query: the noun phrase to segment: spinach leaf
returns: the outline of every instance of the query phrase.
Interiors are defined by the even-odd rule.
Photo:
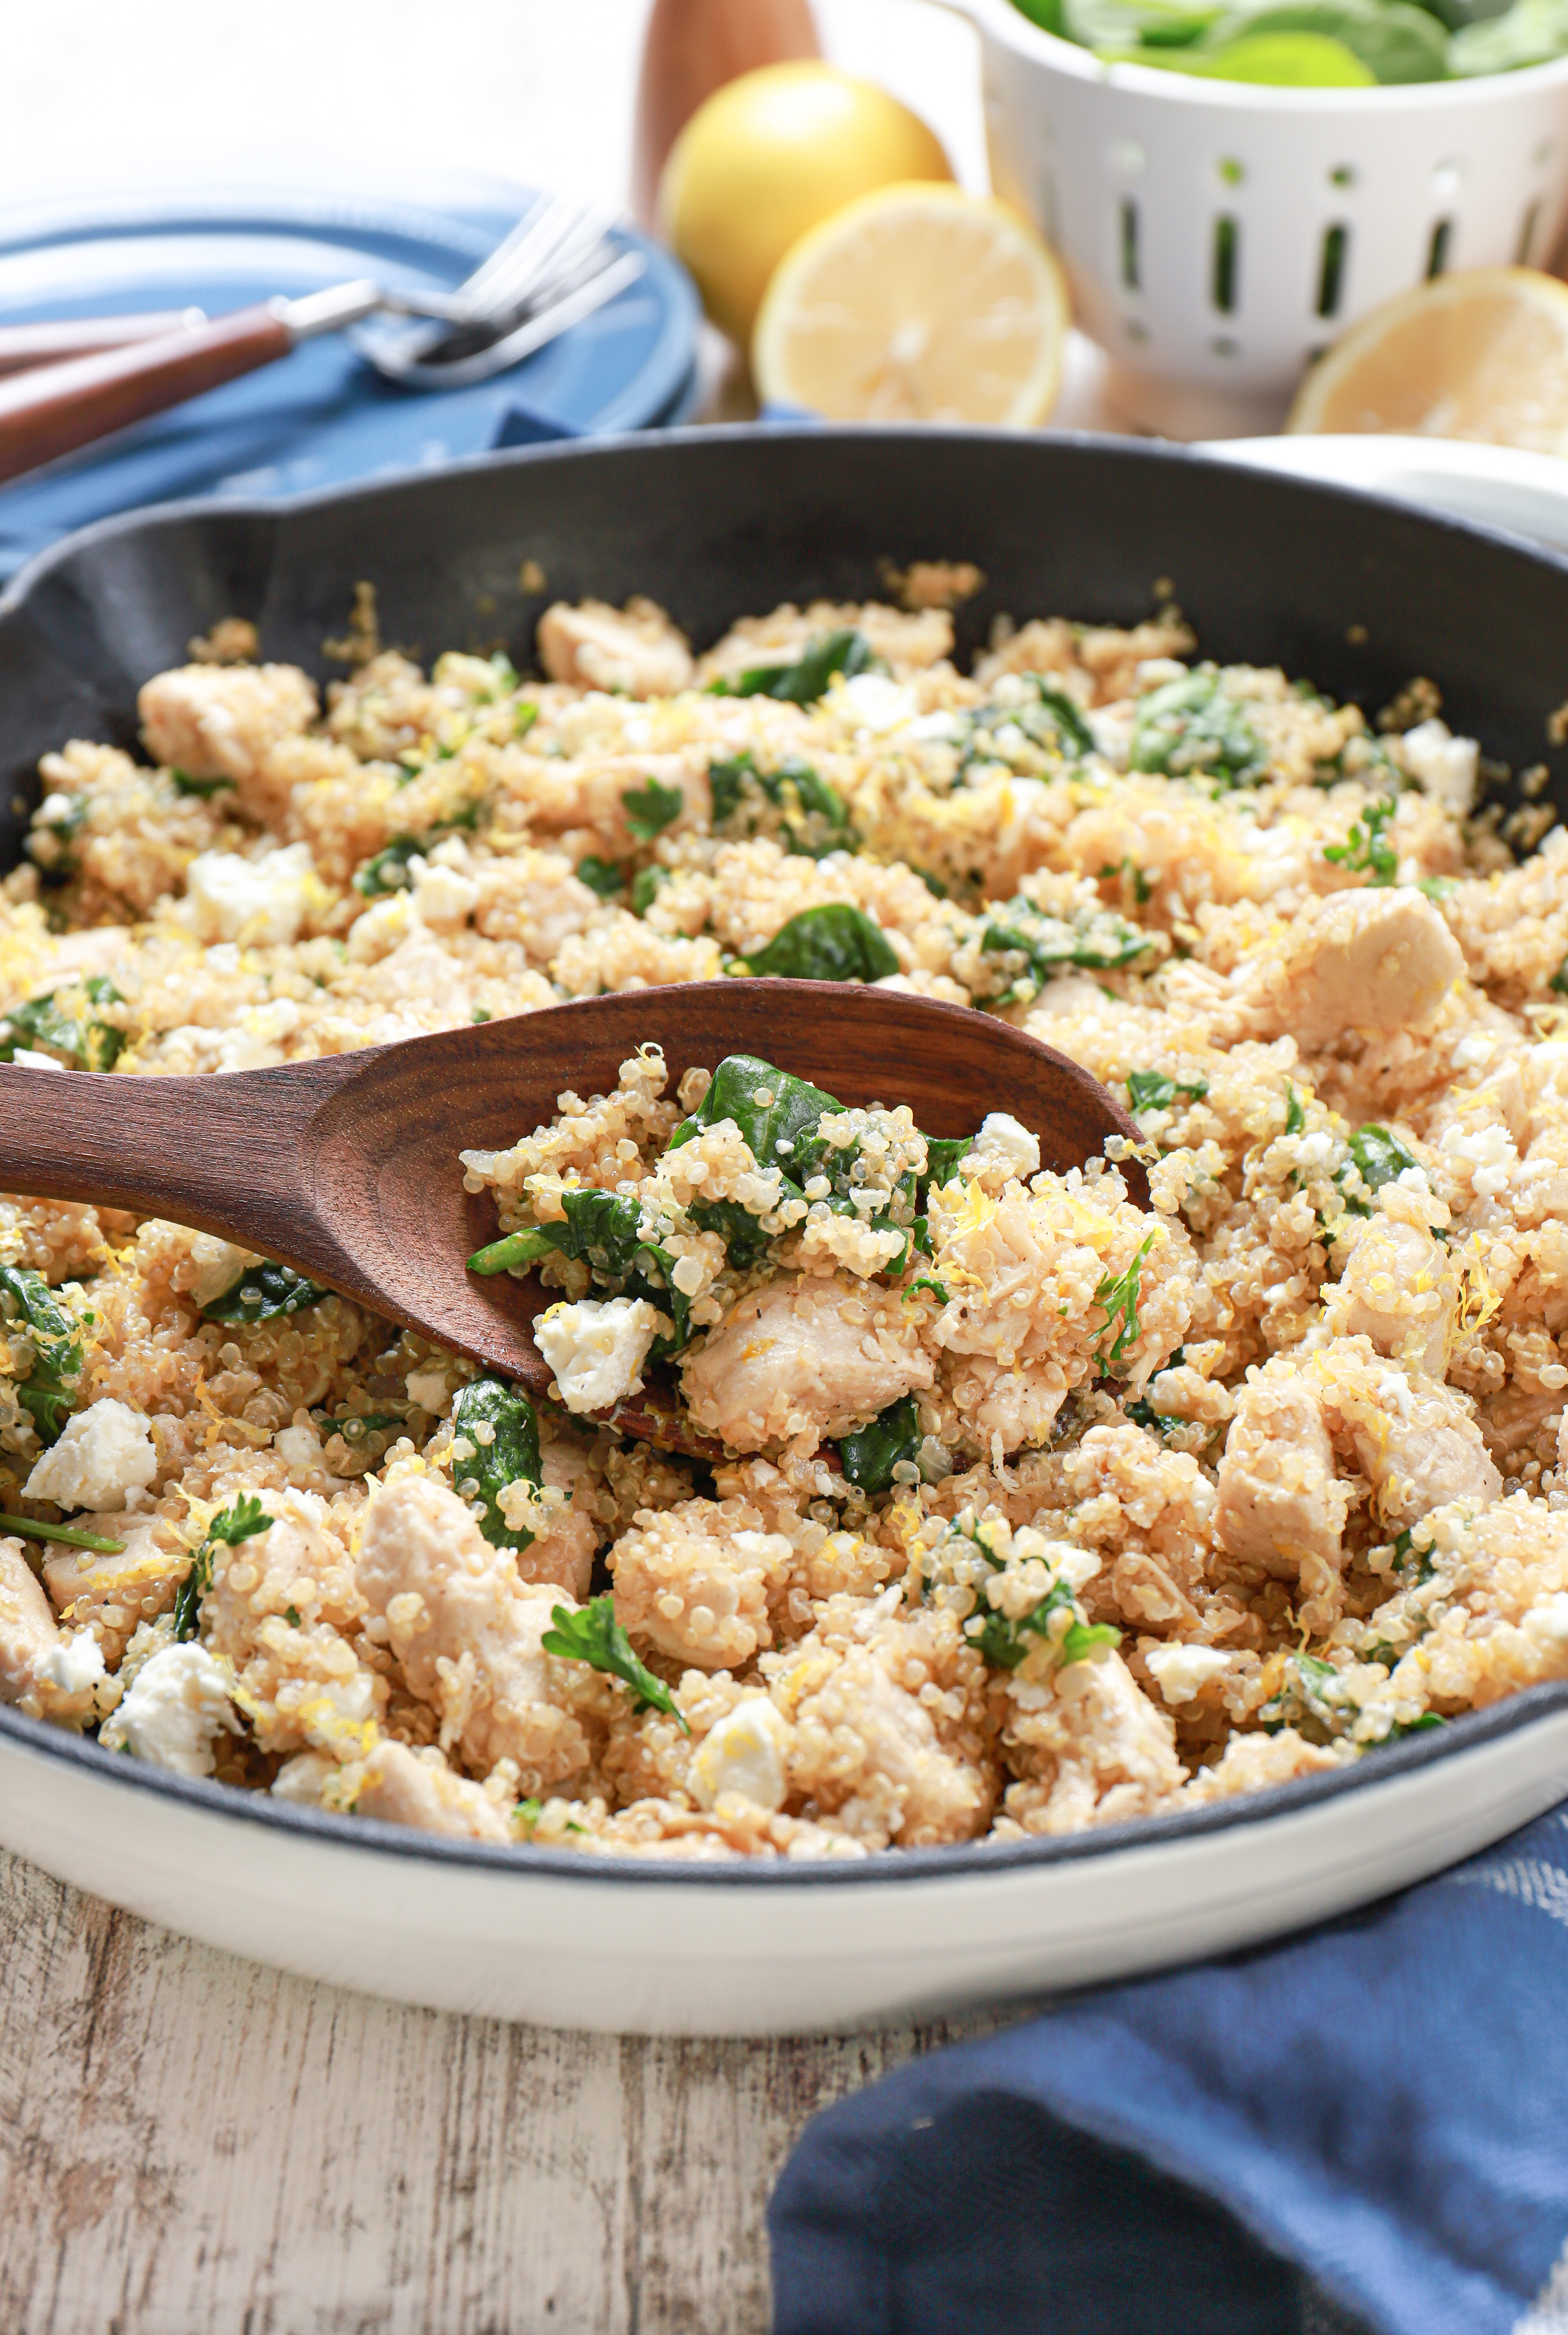
[[[1188,1083],[1179,1082],[1158,1071],[1133,1071],[1127,1076],[1127,1085],[1130,1109],[1136,1116],[1150,1110],[1170,1109],[1180,1096],[1194,1100],[1200,1100],[1208,1093],[1208,1081],[1203,1079]]]
[[[832,1095],[757,1058],[731,1054],[720,1062],[702,1103],[673,1130],[668,1148],[673,1149],[693,1139],[698,1133],[726,1119],[733,1120],[760,1165],[766,1168],[786,1165],[786,1173],[801,1183],[815,1168],[824,1149],[816,1130],[822,1117],[841,1112],[843,1105]]]
[[[253,1324],[291,1315],[315,1304],[333,1293],[324,1285],[317,1284],[285,1264],[266,1259],[246,1270],[228,1289],[201,1309],[206,1319],[216,1322]]]
[[[974,1136],[949,1138],[937,1138],[927,1136],[926,1139],[927,1154],[926,1184],[940,1188],[952,1180],[957,1170],[960,1161],[973,1149],[978,1138]]]
[[[175,1639],[185,1642],[196,1635],[202,1597],[212,1584],[213,1554],[219,1544],[236,1545],[270,1528],[276,1520],[263,1512],[260,1497],[247,1494],[230,1507],[214,1516],[177,1594],[173,1612]]]
[[[625,869],[621,864],[606,860],[595,855],[589,855],[576,864],[576,873],[578,878],[603,899],[614,899],[625,887]]]
[[[838,1448],[845,1479],[869,1494],[886,1491],[894,1481],[894,1468],[902,1463],[913,1463],[923,1439],[915,1397],[908,1396],[884,1410],[870,1424],[840,1439]]]
[[[1292,1082],[1286,1080],[1287,1113],[1284,1131],[1288,1135],[1302,1131],[1305,1124],[1305,1112]]]
[[[1114,1371],[1139,1333],[1137,1311],[1143,1264],[1157,1236],[1152,1229],[1122,1274],[1103,1276],[1095,1293],[1095,1303],[1105,1310],[1107,1319],[1100,1334],[1100,1358],[1108,1369]],[[1107,1353],[1104,1342],[1115,1327],[1118,1332]]]
[[[659,891],[669,879],[667,871],[660,866],[647,866],[638,872],[632,886],[631,903],[633,912],[639,916],[645,916]]]
[[[525,1397],[498,1378],[486,1376],[467,1383],[459,1391],[452,1409],[452,1429],[476,1447],[470,1458],[453,1466],[456,1489],[467,1501],[482,1497],[486,1507],[478,1521],[485,1538],[493,1545],[525,1547],[536,1537],[529,1530],[515,1531],[508,1525],[497,1499],[505,1487],[520,1480],[537,1487],[543,1482],[537,1421],[533,1408]]]
[[[1344,845],[1324,847],[1323,857],[1353,872],[1369,872],[1371,888],[1394,886],[1398,876],[1398,852],[1383,832],[1396,813],[1393,800],[1384,799],[1369,806],[1364,815],[1365,823],[1357,820],[1351,827]]]
[[[1129,769],[1169,775],[1214,774],[1230,787],[1253,782],[1265,773],[1266,751],[1241,705],[1225,693],[1216,668],[1205,664],[1148,693],[1136,707]]]
[[[1051,718],[1063,751],[1079,757],[1095,751],[1095,742],[1092,732],[1079,708],[1067,693],[1037,675],[1032,677],[1041,709]]]
[[[827,981],[873,981],[899,971],[898,957],[878,925],[860,907],[846,902],[829,902],[798,912],[762,948],[735,962],[752,976]]]
[[[42,1442],[47,1447],[59,1440],[79,1387],[84,1348],[79,1323],[55,1298],[41,1274],[30,1269],[0,1265],[0,1299],[8,1320],[24,1323],[34,1346],[34,1361],[28,1377],[16,1386],[17,1400],[31,1416]]]
[[[41,995],[8,1010],[0,1024],[0,1061],[13,1061],[18,1046],[48,1050],[69,1056],[83,1071],[104,1072],[111,1070],[126,1042],[123,1032],[89,1015],[73,1016],[65,1012],[56,1001],[62,991]],[[120,992],[106,976],[93,976],[79,985],[90,1004],[123,1003]]]
[[[713,683],[714,693],[743,697],[760,694],[803,706],[821,699],[836,672],[848,678],[880,666],[865,635],[857,628],[841,628],[810,642],[796,661],[748,668],[735,680]]]
[[[597,1277],[615,1285],[618,1293],[646,1300],[674,1323],[674,1336],[656,1335],[650,1351],[654,1360],[679,1352],[689,1342],[691,1299],[673,1284],[673,1255],[641,1232],[641,1209],[637,1202],[591,1186],[561,1192],[565,1221],[533,1226],[508,1235],[469,1257],[467,1269],[485,1275],[528,1267],[553,1251],[586,1263]]]
[[[649,843],[680,817],[684,806],[684,796],[679,787],[665,787],[651,777],[642,790],[624,790],[620,798],[626,813],[626,826],[634,838]]]
[[[1151,936],[1110,910],[1098,906],[1076,913],[1070,919],[1049,916],[1021,895],[993,914],[981,938],[982,955],[1001,960],[990,975],[992,986],[975,989],[976,1000],[993,1006],[1027,1002],[1068,965],[1090,970],[1118,970],[1136,962],[1154,945]]]
[[[675,1718],[684,1732],[691,1731],[668,1687],[636,1657],[626,1633],[615,1617],[613,1596],[606,1593],[575,1613],[561,1604],[552,1608],[552,1626],[539,1641],[544,1651],[563,1659],[585,1662],[595,1670],[620,1679],[633,1692],[636,1711],[652,1707]]]
[[[409,888],[412,881],[409,865],[410,858],[423,848],[421,839],[409,833],[395,838],[353,873],[353,887],[363,896],[376,898]]]
[[[313,1409],[310,1414],[324,1441],[334,1435],[340,1436],[351,1448],[363,1442],[372,1435],[403,1428],[406,1423],[406,1411],[390,1413],[363,1412],[345,1408],[335,1412],[323,1407]]]
[[[171,767],[169,774],[176,793],[182,797],[210,799],[220,790],[236,789],[234,779],[225,776],[197,778],[178,768]]]
[[[761,770],[748,748],[731,759],[709,764],[713,830],[752,834],[768,821],[769,811],[781,814],[777,822],[779,838],[791,852],[819,858],[835,850],[853,848],[857,838],[837,792],[802,759],[789,756],[774,770]]]

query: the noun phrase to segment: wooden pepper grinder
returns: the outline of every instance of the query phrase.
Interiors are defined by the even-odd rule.
[[[636,110],[633,171],[633,202],[635,218],[644,227],[653,227],[658,182],[666,158],[682,126],[711,93],[740,74],[767,64],[819,55],[820,49],[808,0],[653,0],[644,42]]]

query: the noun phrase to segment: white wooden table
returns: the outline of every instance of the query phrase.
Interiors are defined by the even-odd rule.
[[[919,2049],[994,2022],[807,2042],[682,2044],[567,2035],[403,2010],[280,1976],[160,1932],[0,1856],[0,2335],[454,2335],[759,2334],[768,2325],[766,2195],[796,2134],[812,2112]],[[263,10],[215,11],[206,0],[60,0],[55,8],[8,11],[0,208],[131,185],[337,181],[359,170],[383,189],[400,152],[418,154],[412,195],[442,163],[621,199],[643,0],[270,0]],[[962,24],[914,0],[818,0],[828,48],[838,62],[882,78],[934,121],[967,184],[985,185],[973,38]]]

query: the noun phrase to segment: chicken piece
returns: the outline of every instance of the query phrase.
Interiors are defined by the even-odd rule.
[[[456,1744],[466,1765],[488,1771],[504,1756],[518,1762],[524,1793],[554,1789],[588,1767],[592,1747],[583,1711],[594,1707],[586,1694],[571,1700],[577,1664],[557,1662],[540,1649],[556,1605],[572,1603],[555,1584],[525,1590],[511,1553],[489,1545],[461,1500],[430,1477],[409,1477],[374,1493],[366,1514],[356,1578],[373,1616],[368,1633],[390,1644],[411,1692],[440,1713],[442,1749]]]
[[[1388,1531],[1394,1535],[1449,1501],[1472,1500],[1485,1507],[1502,1496],[1502,1478],[1487,1450],[1469,1398],[1433,1378],[1413,1376],[1381,1359],[1367,1337],[1338,1340],[1312,1357],[1312,1366],[1331,1430],[1373,1487],[1377,1514]]]
[[[173,1526],[159,1516],[130,1516],[121,1511],[78,1516],[75,1527],[89,1535],[123,1542],[122,1555],[106,1555],[54,1545],[47,1546],[43,1564],[44,1584],[63,1623],[78,1629],[91,1626],[111,1670],[116,1667],[136,1627],[170,1610],[191,1562],[190,1551]]]
[[[1209,1805],[1221,1799],[1340,1767],[1344,1756],[1332,1746],[1312,1744],[1291,1727],[1272,1735],[1262,1732],[1232,1733],[1218,1762],[1197,1769],[1172,1805],[1178,1807]]]
[[[740,1298],[720,1324],[689,1351],[682,1365],[682,1391],[693,1425],[742,1452],[804,1436],[837,1438],[868,1421],[895,1401],[934,1384],[934,1371],[895,1292],[857,1284],[837,1276],[782,1277]]]
[[[1325,1044],[1349,1029],[1418,1031],[1429,1027],[1449,989],[1465,970],[1463,954],[1436,906],[1415,887],[1345,890],[1312,903],[1292,921],[1275,953],[1254,955],[1238,984],[1239,1000],[1248,1008],[1255,1034],[1276,1036],[1288,1032],[1307,1050]]]
[[[105,1673],[102,1654],[84,1632],[73,1642],[59,1630],[44,1591],[30,1568],[18,1537],[0,1538],[0,1700],[20,1709],[27,1715],[80,1727],[96,1716],[95,1688]]]
[[[1370,1221],[1355,1240],[1339,1283],[1323,1288],[1325,1324],[1336,1338],[1367,1337],[1379,1352],[1401,1363],[1407,1369],[1440,1381],[1444,1375],[1461,1294],[1460,1280],[1447,1250],[1429,1230],[1430,1203],[1422,1196],[1389,1184],[1378,1194],[1381,1216]]]
[[[1338,1479],[1320,1390],[1292,1360],[1279,1358],[1251,1372],[1239,1394],[1218,1469],[1218,1497],[1213,1518],[1215,1540],[1228,1555],[1278,1578],[1299,1580],[1307,1595],[1300,1614],[1309,1628],[1321,1632],[1339,1615],[1343,1531],[1350,1502],[1350,1488]]]
[[[139,697],[143,741],[153,761],[198,780],[227,779],[234,782],[241,807],[247,807],[247,788],[260,778],[268,751],[282,740],[303,733],[317,717],[317,698],[314,683],[296,667],[273,664],[225,666],[195,664],[159,673],[143,685]]]
[[[908,1621],[879,1603],[868,1609],[852,1599],[830,1599],[817,1630],[789,1649],[761,1658],[775,1703],[793,1726],[788,1757],[789,1800],[806,1800],[841,1830],[868,1847],[930,1846],[975,1837],[985,1829],[992,1792],[978,1757],[983,1742],[978,1727],[938,1723],[944,1705],[964,1710],[965,1689],[974,1695],[984,1665],[963,1642],[951,1614],[920,1613]],[[938,1687],[934,1707],[920,1697],[927,1683]]]
[[[810,644],[845,628],[860,631],[874,654],[901,680],[929,668],[952,653],[954,634],[951,615],[944,608],[928,607],[907,614],[880,603],[840,604],[816,601],[804,609],[787,602],[765,616],[742,618],[702,658],[696,675],[700,686],[717,677],[734,679],[750,668],[796,662]]]
[[[539,660],[550,680],[642,698],[673,695],[687,686],[693,670],[689,644],[661,608],[646,598],[633,597],[622,611],[592,598],[575,607],[557,601],[539,619],[537,640]]]
[[[640,1511],[634,1529],[617,1541],[610,1554],[617,1617],[628,1631],[672,1658],[710,1670],[741,1668],[773,1641],[768,1617],[769,1600],[781,1588],[793,1559],[790,1541],[781,1534],[767,1532],[759,1511],[740,1501],[715,1502],[699,1497],[662,1512]]]
[[[1151,1813],[1185,1781],[1186,1770],[1176,1753],[1173,1721],[1140,1689],[1120,1656],[1112,1651],[1101,1659],[1075,1662],[1055,1671],[1049,1698],[1040,1703],[1038,1683],[1031,1679],[1010,1683],[1009,1757],[1024,1773],[1007,1789],[1004,1803],[1008,1817],[1029,1835],[1069,1833]]]
[[[353,1805],[356,1815],[460,1838],[509,1842],[512,1835],[505,1814],[479,1785],[454,1774],[440,1752],[431,1748],[418,1753],[394,1739],[379,1742],[366,1760]]]
[[[310,1747],[346,1761],[363,1755],[389,1699],[386,1680],[359,1660],[349,1639],[367,1611],[344,1544],[334,1529],[325,1500],[315,1494],[292,1488],[263,1494],[263,1508],[272,1524],[238,1545],[217,1544],[212,1555],[213,1579],[200,1606],[202,1642],[231,1664],[257,1744],[266,1751],[286,1753]]]
[[[1049,1176],[1030,1188],[1012,1181],[994,1198],[977,1182],[953,1183],[929,1197],[933,1275],[950,1293],[927,1334],[944,1355],[944,1379],[956,1412],[956,1430],[982,1449],[999,1433],[1007,1450],[1043,1440],[1066,1394],[1100,1373],[1113,1347],[1118,1371],[1136,1391],[1178,1344],[1189,1323],[1190,1253],[1184,1232],[1118,1198],[1119,1180],[1096,1187],[1078,1177]]]
[[[595,1510],[595,1479],[587,1453],[576,1445],[543,1436],[541,1459],[545,1487],[565,1492],[570,1505],[544,1509],[545,1526],[516,1558],[519,1579],[525,1587],[547,1586],[566,1591],[569,1600],[581,1603],[587,1595],[600,1535]]]

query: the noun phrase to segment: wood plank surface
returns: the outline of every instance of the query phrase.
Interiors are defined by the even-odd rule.
[[[837,2039],[687,2042],[580,2035],[409,2010],[288,1977],[186,1942],[0,1855],[0,2329],[14,2335],[761,2335],[769,2321],[765,2199],[792,2141],[811,2113],[923,2049],[994,2029],[999,2014]]]

